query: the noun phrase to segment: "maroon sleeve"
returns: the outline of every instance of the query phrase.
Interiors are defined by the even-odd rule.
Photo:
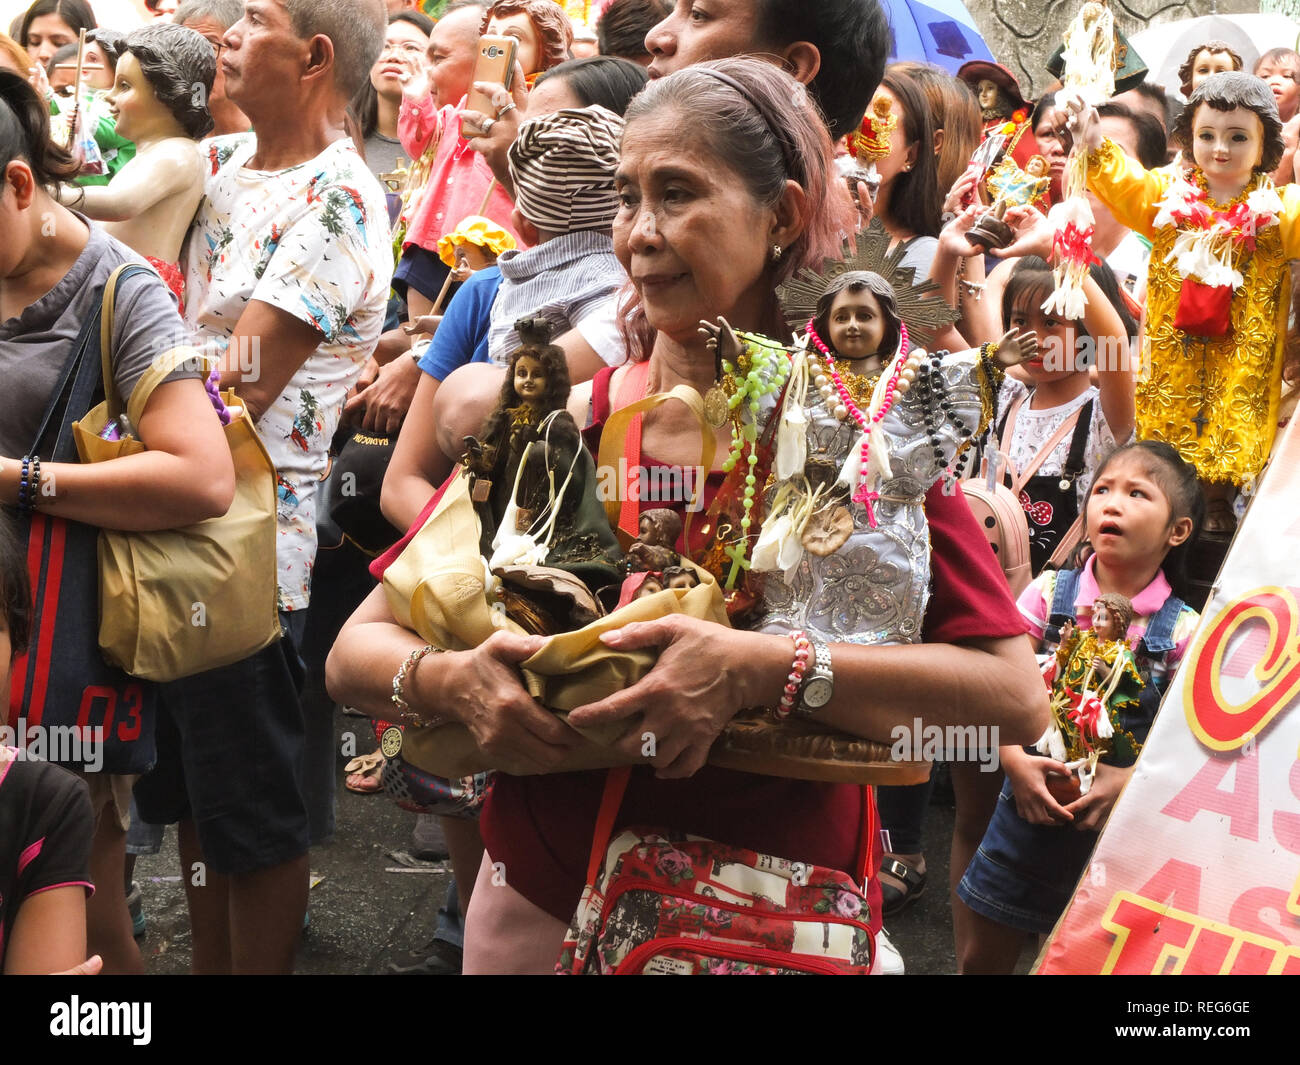
[[[958,643],[980,638],[1001,638],[1022,635],[1028,630],[987,540],[971,512],[958,484],[953,495],[945,495],[940,480],[926,494],[925,510],[931,537],[932,590],[923,625],[923,643]]]

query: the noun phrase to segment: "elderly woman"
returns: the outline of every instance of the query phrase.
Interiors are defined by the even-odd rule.
[[[827,133],[787,74],[753,59],[733,59],[693,67],[651,83],[629,107],[618,180],[623,206],[615,222],[615,247],[633,282],[628,354],[649,364],[644,390],[654,394],[684,383],[703,393],[714,383],[714,358],[697,331],[701,319],[723,315],[740,329],[783,332],[773,288],[794,271],[835,252],[838,231]],[[655,733],[656,755],[634,773],[618,822],[666,825],[727,843],[843,869],[851,868],[862,830],[859,788],[749,775],[704,766],[711,743],[743,706],[776,705],[791,668],[791,639],[677,617],[622,629],[612,646],[659,648],[658,664],[639,683],[574,713],[574,723],[627,722],[622,748],[639,753],[643,731]],[[935,492],[926,500],[933,542],[935,586],[923,645],[878,648],[833,642],[834,692],[818,719],[852,734],[880,737],[918,717],[941,725],[960,721],[998,724],[1008,741],[1033,739],[1044,720],[1045,701],[1016,611],[962,499]],[[482,817],[486,854],[467,918],[466,972],[549,972],[582,888],[604,776],[598,772],[499,778]],[[559,764],[579,737],[523,691],[515,666],[535,650],[541,639],[498,633],[476,649],[423,658],[405,677],[405,697],[415,712],[463,721],[484,750],[532,762],[540,774]],[[336,697],[381,713],[392,695],[392,678],[422,640],[396,624],[380,590],[352,617],[331,654],[328,677]],[[668,403],[645,416],[641,444],[644,464],[691,465],[699,459],[699,424],[683,407]],[[598,430],[611,411],[640,397],[624,386],[631,369],[605,370],[571,398],[570,410]],[[879,890],[873,879],[868,892],[877,928]]]

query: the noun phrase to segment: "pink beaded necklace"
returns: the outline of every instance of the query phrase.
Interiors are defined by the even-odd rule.
[[[869,489],[866,479],[871,431],[886,415],[892,407],[898,394],[901,374],[906,363],[910,345],[906,324],[900,321],[900,340],[899,355],[895,358],[892,374],[888,381],[885,396],[879,408],[869,416],[857,406],[836,367],[834,357],[814,328],[814,322],[810,318],[806,334],[825,361],[830,378],[848,414],[861,430],[859,483],[852,497],[853,501],[864,505],[871,529],[878,527],[873,507],[880,494]]]

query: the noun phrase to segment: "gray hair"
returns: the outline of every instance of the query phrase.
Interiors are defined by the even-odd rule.
[[[368,80],[371,69],[382,51],[387,30],[387,11],[383,0],[283,0],[295,34],[304,41],[318,35],[328,36],[334,47],[335,84],[344,99],[351,99]]]
[[[185,0],[179,6],[172,20],[175,24],[182,25],[188,22],[208,17],[212,18],[227,30],[243,17],[243,0]]]

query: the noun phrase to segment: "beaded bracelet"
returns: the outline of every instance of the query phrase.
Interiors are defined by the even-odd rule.
[[[40,487],[40,458],[36,456],[25,456],[21,461],[21,471],[18,489],[17,504],[19,512],[25,515],[29,515],[34,512]]]
[[[408,674],[420,660],[431,653],[441,653],[443,649],[427,645],[411,652],[402,663],[392,681],[392,694],[391,699],[398,712],[398,717],[403,723],[417,728],[430,727],[441,723],[446,719],[438,716],[432,717],[424,717],[412,711],[404,695],[404,686]]]
[[[795,705],[803,683],[811,651],[811,644],[804,630],[797,630],[791,633],[795,651],[792,667],[776,710],[777,717],[782,719],[788,716]]]

